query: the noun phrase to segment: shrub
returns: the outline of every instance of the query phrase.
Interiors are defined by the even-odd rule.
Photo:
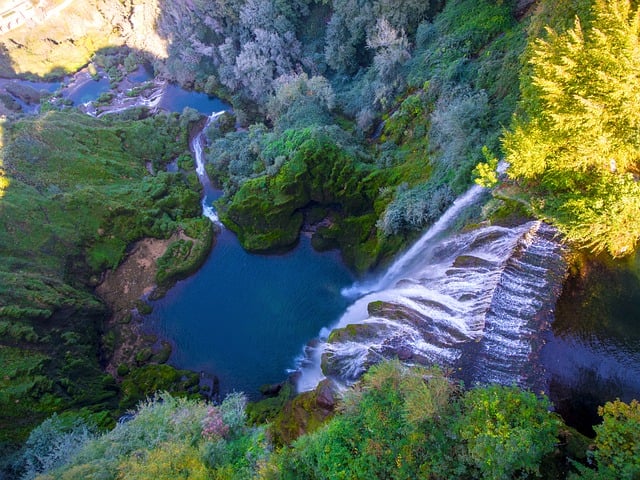
[[[245,409],[247,404],[247,399],[244,394],[235,392],[228,395],[219,407],[220,414],[224,422],[232,431],[236,431],[244,426],[246,421],[246,413]]]
[[[474,165],[482,158],[481,149],[486,131],[489,111],[488,98],[484,91],[475,91],[465,88],[453,88],[441,96],[436,103],[435,108],[431,116],[430,145],[437,163],[444,169],[448,171],[462,171],[467,174],[470,165]]]
[[[26,442],[22,453],[18,461],[18,469],[23,471],[21,478],[25,480],[34,478],[40,473],[60,467],[72,459],[88,441],[92,440],[95,436],[87,425],[80,420],[73,421],[70,425],[55,414],[33,430]]]
[[[416,230],[436,221],[455,199],[455,195],[449,186],[443,185],[437,186],[432,183],[425,183],[410,189],[405,184],[398,187],[394,200],[388,205],[377,225],[384,235],[391,235],[412,230]]]
[[[455,388],[435,370],[426,370],[421,368],[409,369],[396,361],[382,363],[371,368],[363,378],[361,385],[345,398],[345,404],[341,414],[335,417],[324,427],[297,440],[290,449],[286,449],[275,459],[280,469],[278,478],[288,479],[303,478],[315,479],[330,478],[395,478],[399,479],[428,478],[432,475],[436,478],[455,478],[455,468],[451,468],[457,460],[450,457],[456,452],[454,437],[446,433],[455,412],[450,406]]]
[[[208,410],[202,422],[202,436],[208,440],[223,439],[229,432],[229,426],[225,424],[221,414],[217,408],[212,406]]]
[[[640,474],[640,404],[636,399],[627,404],[618,399],[612,402],[607,402],[603,407],[599,407],[598,412],[603,418],[602,424],[594,427],[596,434],[595,445],[596,449],[592,452],[588,452],[596,462],[596,471],[590,470],[583,467],[579,468],[581,472],[581,478],[592,479],[606,479],[631,480],[637,478]]]
[[[560,421],[549,411],[550,405],[546,399],[539,400],[533,393],[522,391],[516,387],[492,386],[476,388],[467,392],[462,400],[463,414],[458,423],[459,436],[466,442],[468,462],[479,471],[483,478],[502,479],[512,479],[514,475],[539,474],[539,463],[545,455],[553,451],[556,443]]]
[[[292,75],[284,75],[278,78],[275,83],[275,92],[267,102],[267,114],[270,119],[275,122],[276,127],[281,131],[291,128],[299,128],[314,125],[331,124],[331,118],[329,111],[334,107],[335,97],[332,87],[323,76],[314,76],[310,78],[304,73]]]

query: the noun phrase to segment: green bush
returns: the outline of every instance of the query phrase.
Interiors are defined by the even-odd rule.
[[[96,436],[83,421],[79,419],[71,423],[62,419],[55,414],[33,430],[26,442],[15,469],[22,472],[21,479],[26,480],[33,479],[39,474],[62,466],[74,457],[85,445]]]
[[[517,475],[526,476],[530,474],[539,475],[539,465],[544,456],[552,452],[557,442],[559,419],[549,411],[550,405],[546,399],[540,400],[533,393],[523,391],[516,387],[506,387],[496,385],[483,388],[476,388],[467,392],[462,399],[463,414],[458,423],[458,430],[461,438],[465,443],[467,452],[465,457],[470,464],[483,478],[500,479],[510,479]]]
[[[607,402],[603,407],[599,407],[598,412],[603,418],[602,424],[594,427],[596,433],[595,450],[587,453],[596,461],[596,470],[591,470],[584,467],[578,466],[581,473],[580,478],[590,479],[623,480],[631,480],[637,478],[640,474],[640,404],[637,400],[633,400],[629,403],[624,403],[618,399],[612,402]]]
[[[87,435],[83,438],[73,431],[73,448],[63,457],[50,461],[47,455],[37,454],[41,451],[57,450],[58,445],[71,443],[60,428],[50,429],[50,420],[34,431],[33,437],[40,440],[27,452],[30,458],[35,457],[46,462],[38,465],[37,472],[47,471],[45,476],[39,478],[54,479],[86,478],[91,479],[139,478],[233,478],[240,479],[253,478],[261,466],[265,465],[270,453],[263,428],[248,427],[245,423],[244,409],[247,399],[241,394],[231,394],[217,408],[203,401],[174,397],[167,393],[162,393],[139,404],[128,421],[119,424],[112,430],[101,435]],[[209,439],[204,430],[212,411],[219,413],[229,433],[223,438]]]

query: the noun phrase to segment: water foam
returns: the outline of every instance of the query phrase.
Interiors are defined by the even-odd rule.
[[[537,220],[515,227],[487,226],[449,238],[439,238],[464,209],[478,199],[482,189],[474,187],[463,196],[405,253],[376,281],[353,286],[342,293],[360,295],[333,327],[331,335],[325,335],[316,345],[307,348],[305,360],[300,364],[299,391],[312,389],[326,375],[345,383],[354,382],[368,367],[384,358],[398,357],[408,363],[437,364],[457,369],[464,367],[469,380],[524,384],[527,376],[525,372],[534,355],[533,338],[541,327],[541,321],[557,297],[565,270],[563,251],[552,228]]]
[[[212,186],[205,169],[204,151],[206,139],[205,138],[205,132],[208,126],[218,117],[224,113],[224,111],[212,113],[208,118],[201,131],[192,138],[191,145],[191,149],[195,158],[197,176],[205,192],[201,203],[203,211],[203,215],[209,219],[212,223],[222,229],[223,225],[220,221],[216,210],[208,201],[208,197],[207,193],[213,190]]]

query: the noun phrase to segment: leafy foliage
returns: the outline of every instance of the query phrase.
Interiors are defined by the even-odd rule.
[[[468,391],[463,400],[464,415],[460,422],[460,436],[466,443],[470,463],[477,468],[483,478],[502,479],[512,478],[516,475],[538,474],[540,462],[544,456],[552,451],[557,441],[559,421],[548,412],[550,405],[546,400],[537,399],[532,393],[524,392],[515,387],[496,386]]]
[[[82,478],[93,479],[212,478],[252,478],[269,451],[262,429],[245,426],[244,407],[247,399],[241,394],[232,394],[219,405],[215,407],[203,401],[175,397],[163,392],[139,405],[131,415],[132,419],[117,425],[115,429],[94,438],[87,438],[79,449],[69,452],[63,463],[48,465],[47,472],[41,479],[59,479]],[[53,445],[60,443],[62,436],[53,432],[49,443]],[[46,421],[40,429],[48,428]]]
[[[435,186],[427,182],[410,189],[406,188],[406,185],[402,185],[397,189],[394,200],[389,204],[377,225],[386,236],[410,230],[417,230],[437,220],[440,216],[453,201],[456,197],[447,185]]]
[[[597,466],[596,471],[580,468],[582,478],[591,479],[591,478],[628,480],[639,477],[640,471],[640,404],[636,399],[627,404],[618,399],[612,402],[607,402],[603,407],[599,407],[598,414],[604,418],[601,425],[594,427],[596,431],[595,450],[592,454]]]
[[[70,425],[55,414],[46,420],[31,432],[25,444],[23,452],[18,462],[18,470],[22,470],[21,479],[26,480],[34,479],[39,473],[60,467],[69,461],[83,447],[85,443],[93,439],[94,435],[89,428],[82,420],[78,419]]]
[[[129,122],[112,119],[102,120],[71,112],[49,112],[38,116],[3,123],[3,147],[0,154],[6,186],[1,199],[0,232],[0,324],[3,365],[25,365],[9,373],[12,381],[0,383],[0,443],[15,443],[26,439],[29,429],[52,413],[89,406],[95,411],[116,408],[119,389],[110,375],[105,375],[100,363],[100,339],[107,308],[89,292],[98,279],[92,275],[120,263],[128,244],[144,236],[167,237],[180,228],[197,233],[198,245],[206,244],[211,229],[199,231],[194,225],[201,221],[199,198],[181,174],[159,173],[153,176],[148,171],[162,169],[166,163],[187,150],[187,127],[177,115],[165,115]],[[34,360],[28,368],[22,359],[29,356]]]
[[[51,464],[39,464],[40,480],[83,478],[92,479],[142,478],[287,479],[379,478],[400,479],[429,478],[469,479],[474,478],[493,479],[547,477],[539,468],[554,450],[560,422],[549,410],[549,401],[514,387],[481,386],[465,391],[442,374],[437,368],[408,367],[395,360],[374,365],[343,398],[338,411],[320,428],[275,451],[265,427],[251,427],[246,424],[246,397],[235,392],[216,407],[204,401],[174,397],[164,392],[140,404],[127,421],[100,435],[87,435],[81,423],[67,423],[65,427],[55,416],[35,430],[23,458],[47,459],[50,452],[58,452],[61,444],[74,446]],[[634,478],[637,466],[638,403],[628,405],[618,401],[605,406],[601,411],[605,418],[596,440],[599,478]],[[594,472],[584,467],[579,467],[586,479]]]
[[[489,478],[493,479],[523,477],[536,472],[542,457],[553,450],[556,440],[558,421],[547,411],[548,401],[536,399],[533,394],[499,386],[479,387],[460,395],[460,390],[436,370],[410,369],[390,361],[371,368],[355,392],[346,398],[342,412],[321,430],[297,440],[291,448],[281,452],[275,459],[279,469],[278,478],[305,478],[314,479],[337,478]]]
[[[276,122],[276,128],[281,131],[288,129],[307,127],[313,125],[326,125],[331,124],[331,117],[329,111],[334,107],[335,101],[333,90],[326,78],[319,76],[308,77],[305,73],[294,75],[283,75],[276,80],[276,91],[267,103],[268,117]]]
[[[612,2],[596,1],[593,6],[591,22],[585,25],[576,17],[574,27],[561,34],[548,30],[547,40],[537,39],[530,61],[532,68],[531,86],[525,90],[524,114],[515,121],[512,130],[505,135],[503,144],[512,177],[524,181],[531,194],[534,208],[557,224],[569,239],[596,252],[605,250],[615,257],[632,252],[640,235],[640,224],[637,216],[640,188],[635,178],[640,169],[639,157],[640,147],[637,136],[640,120],[637,109],[632,107],[640,97],[638,76],[640,43],[640,11],[627,0],[617,0]]]

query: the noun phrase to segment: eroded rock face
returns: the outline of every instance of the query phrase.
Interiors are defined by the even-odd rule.
[[[518,0],[518,1],[515,7],[514,14],[517,19],[521,19],[528,11],[532,6],[538,2],[538,0]]]
[[[316,404],[321,408],[330,411],[334,410],[337,398],[337,392],[334,384],[330,380],[326,379],[320,383],[316,389]]]

